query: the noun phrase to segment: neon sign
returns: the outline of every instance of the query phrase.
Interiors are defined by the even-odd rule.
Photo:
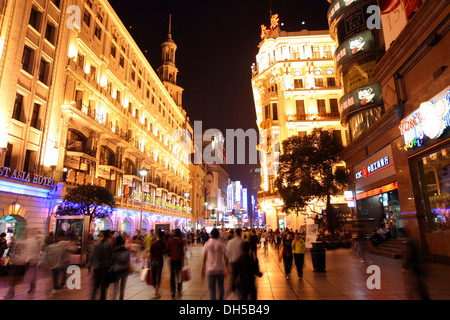
[[[386,156],[369,165],[363,168],[355,174],[355,178],[358,179],[365,178],[370,175],[375,173],[387,167],[391,164],[390,161],[389,156]]]
[[[443,98],[439,98],[432,101],[422,103],[418,109],[402,120],[398,128],[399,128],[401,134],[404,138],[405,144],[404,148],[406,151],[412,148],[423,146],[423,140],[426,136],[431,139],[439,138],[443,133],[446,128],[450,127],[450,89],[446,89],[446,94]]]
[[[369,191],[360,193],[356,195],[356,200],[359,200],[370,197],[385,193],[398,189],[398,184],[399,183],[396,182],[385,185],[379,188],[373,189]]]
[[[30,173],[23,171],[16,170],[12,171],[11,168],[7,167],[0,166],[0,176],[2,176],[13,179],[40,185],[47,186],[54,186],[55,184],[54,180],[50,178]]]

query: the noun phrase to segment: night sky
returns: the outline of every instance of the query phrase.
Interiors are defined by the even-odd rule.
[[[160,44],[167,39],[169,14],[172,14],[172,37],[178,47],[176,55],[176,64],[179,70],[178,85],[184,88],[183,104],[192,124],[196,121],[203,121],[203,130],[215,128],[220,130],[225,135],[227,129],[257,129],[251,82],[251,66],[255,61],[260,41],[261,25],[270,26],[270,12],[280,15],[280,22],[285,24],[280,28],[285,31],[316,30],[328,30],[326,15],[329,5],[327,0],[231,0],[227,1],[211,0],[108,0],[155,70],[161,65],[161,55]],[[240,180],[245,185],[249,185],[249,170],[260,165],[235,165],[228,166],[231,180]]]

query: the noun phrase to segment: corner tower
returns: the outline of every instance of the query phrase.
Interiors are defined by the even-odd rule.
[[[172,97],[176,104],[180,107],[182,106],[182,94],[184,89],[177,85],[177,80],[178,70],[175,64],[175,57],[177,46],[172,38],[171,29],[171,15],[169,15],[169,30],[166,41],[161,44],[162,54],[161,58],[162,64],[157,70],[157,73],[160,79],[163,83],[169,93]]]

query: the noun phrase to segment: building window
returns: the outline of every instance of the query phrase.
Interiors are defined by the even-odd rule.
[[[91,65],[90,69],[91,73],[90,72],[91,76],[91,80],[96,81],[97,79],[97,70],[95,66]]]
[[[270,105],[266,105],[264,108],[264,116],[265,114],[264,120],[268,119],[269,117],[270,119]]]
[[[332,57],[332,50],[331,46],[327,45],[326,44],[323,48],[324,56],[324,58],[331,59]]]
[[[26,150],[25,158],[24,162],[23,171],[30,172],[34,172],[35,168],[35,160],[36,152],[31,150]]]
[[[49,41],[52,44],[56,43],[55,42],[55,27],[49,23],[47,23],[45,35],[45,39]]]
[[[312,58],[315,59],[319,59],[321,58],[320,53],[320,49],[318,45],[313,45],[312,48]]]
[[[125,64],[124,56],[122,55],[120,57],[119,64],[123,69]]]
[[[34,50],[26,46],[25,45],[22,60],[22,69],[27,72],[31,74],[32,74],[33,60],[34,54]]]
[[[95,30],[95,35],[97,39],[101,40],[101,36],[102,32],[101,27],[97,24],[96,23]]]
[[[51,0],[57,8],[60,8],[60,0]]]
[[[327,86],[330,87],[334,87],[336,86],[336,82],[334,77],[328,77],[327,80]]]
[[[116,58],[116,47],[113,43],[111,46],[111,56],[114,58]]]
[[[333,139],[335,142],[337,144],[341,146],[342,146],[343,142],[342,139],[342,135],[341,130],[333,130]]]
[[[50,64],[45,59],[41,59],[40,65],[39,68],[39,81],[47,85],[48,84],[49,66]]]
[[[326,113],[326,104],[324,99],[317,99],[317,103],[318,111],[319,115],[321,113]]]
[[[90,27],[91,15],[86,9],[84,12],[83,18],[83,22],[89,27]]]
[[[329,100],[330,104],[330,109],[331,113],[339,113],[339,111],[338,100],[336,99],[331,99]]]
[[[278,119],[277,103],[272,103],[272,116],[274,121],[277,121]]]
[[[13,146],[12,144],[8,143],[7,145],[7,149],[5,155],[4,164],[2,164],[6,167],[11,167],[12,152]]]
[[[134,81],[135,81],[135,72],[133,69],[131,72],[131,80]]]
[[[23,103],[24,97],[21,95],[17,93],[16,95],[14,107],[13,111],[12,118],[18,121],[24,122],[23,121]]]
[[[40,27],[41,13],[33,7],[31,11],[29,22],[29,26],[30,24],[35,30],[39,31]]]
[[[304,115],[305,113],[305,105],[304,100],[296,100],[296,111],[297,115]]]
[[[324,85],[323,79],[321,78],[315,78],[315,86],[318,87],[323,87]]]
[[[78,67],[82,69],[84,72],[84,55],[80,53],[78,53],[77,62]]]
[[[303,88],[303,79],[294,79],[294,88]]]
[[[41,105],[37,103],[35,103],[33,109],[33,111],[30,126],[36,129],[41,130],[40,125],[39,116]]]

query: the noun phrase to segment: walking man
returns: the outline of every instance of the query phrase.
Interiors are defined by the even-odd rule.
[[[172,298],[175,298],[176,289],[180,295],[183,287],[182,286],[181,271],[184,263],[186,246],[186,241],[182,238],[181,229],[175,229],[173,237],[169,238],[167,242],[167,254],[170,260],[170,266],[171,272],[170,283]]]
[[[202,273],[202,277],[207,276],[208,288],[209,288],[210,300],[216,300],[216,284],[219,292],[218,300],[223,300],[224,296],[224,269],[227,265],[227,255],[226,257],[227,250],[225,245],[219,238],[219,231],[216,229],[212,229],[211,234],[212,238],[207,242],[205,244],[203,248],[203,256],[201,272]]]

